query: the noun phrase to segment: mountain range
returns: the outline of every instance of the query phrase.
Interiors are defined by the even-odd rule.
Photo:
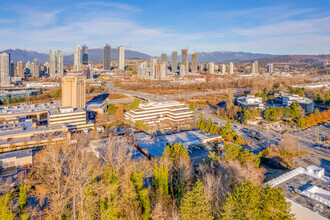
[[[216,51],[212,52],[197,52],[197,62],[209,62],[220,63],[237,62],[257,60],[262,63],[291,62],[312,63],[330,62],[330,55],[277,55],[257,53],[242,52],[222,51]],[[22,61],[25,63],[29,61],[32,62],[36,57],[42,64],[49,61],[49,55],[45,53],[40,53],[35,51],[18,49],[8,49],[10,50],[0,51],[0,53],[5,52],[11,54],[11,60],[15,62]],[[96,48],[94,49],[89,49],[88,53],[89,55],[89,61],[95,63],[99,63],[103,62],[103,48]],[[129,59],[132,58],[136,58],[145,60],[150,58],[151,56],[147,54],[131,50],[125,49],[125,58]],[[69,55],[64,55],[64,65],[72,65],[74,55],[73,54]],[[118,48],[111,48],[111,59],[118,59]],[[181,56],[182,55],[178,56],[178,60],[181,61]],[[171,61],[171,55],[169,55],[168,60]],[[189,60],[191,60],[191,56],[189,56]]]

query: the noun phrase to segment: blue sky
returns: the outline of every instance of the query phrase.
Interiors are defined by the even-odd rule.
[[[126,48],[153,55],[158,55],[163,52],[169,53],[174,50],[188,47],[190,52],[225,51],[240,51],[260,53],[283,54],[330,54],[330,0],[279,0],[275,1],[263,0],[165,0],[161,1],[153,0],[110,1],[66,0],[0,0],[0,50],[15,48],[34,50],[41,52],[47,52],[51,49],[56,50],[60,49],[66,54],[72,53],[75,46],[85,44],[92,48],[101,47],[108,42],[113,48],[123,44]]]

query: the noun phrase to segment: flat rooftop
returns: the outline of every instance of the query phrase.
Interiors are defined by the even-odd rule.
[[[57,108],[52,109],[48,111],[49,113],[49,115],[62,115],[76,113],[80,113],[85,112],[85,110],[80,108],[75,108],[67,107],[61,108],[57,107]],[[61,111],[61,109],[63,110],[65,111]]]
[[[308,190],[311,186],[315,186],[319,188],[328,192],[330,192],[330,184],[326,181],[314,177],[306,174],[299,174],[290,179],[283,182],[276,186],[276,188],[282,188],[287,198],[313,211],[313,210],[317,209],[318,211],[322,210],[321,215],[326,217],[329,218],[330,216],[330,208],[324,204],[314,199],[310,198],[302,193],[299,193]],[[326,197],[329,195],[323,195]]]
[[[149,135],[145,133],[140,133],[134,134],[137,145],[154,157],[158,157],[161,156],[167,144],[179,143],[180,142],[187,147],[194,145],[202,144],[215,139],[221,138],[221,136],[216,135],[202,131],[198,130],[189,130],[191,131],[186,131],[168,135],[164,135],[158,136],[154,138]]]
[[[3,113],[3,115],[20,114],[35,113],[40,112],[47,111],[58,108],[60,104],[56,103],[42,103],[36,104],[24,103],[20,103],[14,106],[9,106],[1,107],[0,110],[0,117]]]

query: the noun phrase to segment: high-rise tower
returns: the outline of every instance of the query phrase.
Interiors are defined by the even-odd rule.
[[[233,62],[230,62],[229,67],[229,74],[233,74],[234,72],[234,66]]]
[[[5,86],[10,85],[10,55],[6,53],[2,53],[1,56],[1,86]]]
[[[85,45],[83,45],[82,50],[82,64],[84,65],[88,65],[88,47]]]
[[[155,71],[157,70],[155,70],[157,62],[157,57],[151,57],[150,60],[150,75],[151,79],[156,79],[156,73]]]
[[[74,64],[73,69],[76,70],[80,70],[80,62],[81,58],[80,53],[80,45],[77,45],[74,50]]]
[[[178,66],[177,53],[178,52],[174,51],[172,53],[172,73],[176,73],[178,68]]]
[[[18,77],[24,78],[24,76],[25,70],[24,65],[22,61],[18,61],[17,66],[17,73]]]
[[[119,46],[118,49],[118,70],[121,71],[125,71],[125,53],[124,48],[123,46]]]
[[[62,106],[65,107],[81,108],[85,109],[85,76],[66,75],[68,76],[62,77]]]
[[[111,48],[109,44],[106,44],[104,48],[104,70],[110,71],[111,67]]]
[[[55,77],[56,71],[56,55],[55,51],[50,50],[49,55],[49,70],[48,72],[50,77]]]
[[[192,57],[192,72],[197,72],[197,53],[196,52],[191,55]]]
[[[189,68],[188,53],[188,49],[184,49],[180,50],[182,51],[181,57],[182,59],[182,63],[185,67],[185,72],[188,73],[189,73]]]
[[[40,77],[40,63],[38,59],[36,58],[35,58],[32,64],[33,69],[32,76],[37,78]]]
[[[63,55],[62,51],[58,50],[57,53],[57,75],[60,77],[62,77],[64,73],[63,64]]]

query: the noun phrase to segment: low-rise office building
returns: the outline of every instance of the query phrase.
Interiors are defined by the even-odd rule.
[[[290,107],[293,102],[294,104],[294,102],[300,105],[306,112],[308,114],[312,113],[314,110],[314,104],[313,100],[312,100],[308,98],[299,96],[294,94],[295,95],[283,96],[282,101],[283,106],[286,107]]]
[[[261,97],[251,96],[253,95],[249,95],[245,96],[237,98],[237,104],[243,108],[264,108],[263,102]]]
[[[139,121],[147,125],[152,125],[156,124],[160,125],[167,124],[180,127],[187,123],[194,121],[194,113],[189,107],[182,103],[175,101],[169,101],[167,102],[153,102],[141,104],[138,109],[126,112],[124,116],[127,121],[134,124]]]
[[[65,125],[68,127],[69,131],[76,131],[89,130],[94,128],[94,123],[88,120],[87,118],[87,114],[85,110],[80,108],[64,107],[60,108],[48,111],[48,125],[52,126],[57,125]]]
[[[11,106],[5,106],[0,108],[0,118],[4,119],[5,120],[1,123],[18,122],[22,120],[20,119],[32,119],[34,123],[35,122],[39,124],[43,124],[47,123],[47,118],[49,109],[50,110],[59,108],[57,103],[51,103],[53,102],[49,103],[41,103],[37,104],[27,103],[18,103],[17,105]]]
[[[38,126],[30,120],[25,120],[27,121],[17,123],[9,124],[0,124],[0,148],[1,152],[6,152],[14,150],[17,150],[25,148],[43,146],[46,144],[60,142],[71,139],[70,134],[68,134],[68,129],[65,125],[47,126]]]

